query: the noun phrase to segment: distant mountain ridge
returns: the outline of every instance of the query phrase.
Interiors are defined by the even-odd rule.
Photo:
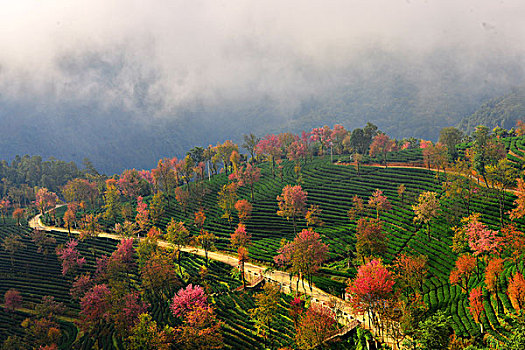
[[[525,120],[525,89],[517,89],[503,96],[491,99],[485,103],[474,113],[462,119],[457,127],[469,134],[473,132],[478,125],[486,125],[490,130],[498,126],[506,129],[510,129],[515,126],[518,120]]]

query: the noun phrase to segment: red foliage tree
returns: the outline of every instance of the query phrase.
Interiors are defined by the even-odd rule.
[[[297,140],[293,142],[292,142],[288,148],[287,151],[287,158],[291,161],[299,162],[302,159],[306,159],[309,153],[308,150],[308,145],[302,140]]]
[[[475,256],[494,254],[496,253],[501,243],[500,238],[496,235],[499,232],[488,229],[479,219],[480,214],[474,214],[462,220],[464,224],[463,228],[468,238],[468,243],[470,248]]]
[[[111,292],[107,285],[103,284],[96,285],[89,290],[80,301],[80,326],[85,331],[90,331],[97,325],[104,321],[108,321],[110,316],[110,310],[111,306],[110,299]]]
[[[150,224],[149,211],[147,208],[147,204],[143,202],[143,198],[141,196],[137,197],[137,209],[136,207],[137,214],[135,220],[141,231],[146,232],[147,232],[148,228]]]
[[[468,282],[477,265],[477,258],[469,254],[464,254],[459,256],[456,262],[456,267],[451,271],[450,278],[450,283],[454,285],[459,285],[464,292],[467,292]]]
[[[51,192],[46,188],[41,188],[36,192],[35,197],[35,204],[39,210],[41,214],[43,214],[48,210],[54,208],[58,200],[58,196],[55,193]]]
[[[117,248],[111,255],[108,262],[107,269],[108,278],[115,280],[129,280],[129,274],[132,270],[135,265],[134,259],[135,257],[135,250],[133,246],[133,239],[131,238],[127,239],[123,238],[117,246]]]
[[[241,273],[241,277],[244,289],[245,287],[246,289],[245,270],[245,264],[248,260],[249,253],[247,249],[245,247],[241,246],[240,246],[237,251],[237,257],[239,262]]]
[[[146,194],[149,186],[149,181],[144,178],[136,169],[126,169],[121,175],[118,181],[118,186],[123,195],[130,198],[135,198],[141,195]]]
[[[22,208],[17,208],[13,211],[12,215],[15,220],[16,220],[17,224],[17,226],[19,226],[21,225],[21,221],[24,217],[25,213],[25,210]]]
[[[313,286],[312,276],[316,273],[322,263],[326,260],[328,253],[328,246],[321,241],[319,234],[311,229],[304,229],[296,235],[293,241],[286,244],[277,252],[281,253],[274,258],[274,261],[281,266],[288,265],[292,265],[292,272],[298,275],[302,279],[307,278],[311,291]],[[304,287],[304,279],[303,281],[303,289]]]
[[[190,196],[188,192],[183,190],[182,187],[177,187],[175,190],[175,194],[176,200],[179,203],[185,214],[189,203],[190,197]]]
[[[382,158],[385,168],[387,167],[387,161],[386,157],[387,153],[392,152],[395,148],[395,144],[394,140],[392,140],[385,134],[380,133],[375,136],[374,137],[371,144],[369,153],[372,158],[379,154]]]
[[[508,295],[515,310],[519,312],[522,310],[525,305],[525,280],[522,274],[518,272],[514,276],[509,279],[508,290]]]
[[[0,211],[2,215],[3,221],[4,225],[5,223],[5,218],[7,217],[9,208],[10,208],[11,204],[8,198],[2,198],[4,199],[0,200]]]
[[[376,218],[379,219],[379,215],[380,211],[389,211],[392,207],[386,196],[383,195],[383,191],[378,189],[377,188],[369,199],[368,204],[371,208],[372,208],[376,210]]]
[[[231,234],[231,243],[234,248],[242,247],[246,247],[249,245],[251,238],[251,234],[246,232],[246,227],[244,224],[240,223],[239,224],[237,228],[234,233]]]
[[[308,349],[315,348],[324,342],[328,338],[334,334],[337,330],[337,323],[333,311],[326,307],[316,304],[312,304],[305,313],[301,316],[296,329],[297,330],[296,337],[296,344],[303,349]]]
[[[428,259],[425,255],[413,256],[402,253],[394,260],[393,264],[395,272],[396,283],[406,290],[408,295],[409,289],[410,289],[414,292],[420,291],[421,292],[424,280],[427,273],[427,263]]]
[[[289,312],[290,316],[294,322],[294,325],[297,329],[298,322],[300,317],[304,310],[302,303],[303,303],[300,297],[294,297],[290,303]]]
[[[58,258],[62,264],[62,274],[65,275],[70,272],[74,272],[77,268],[81,268],[84,264],[86,262],[85,258],[81,257],[79,253],[76,248],[78,244],[78,240],[70,240],[66,245],[66,246],[56,251]]]
[[[240,222],[245,222],[251,218],[251,214],[253,207],[251,203],[244,199],[240,200],[238,200],[235,205],[235,209],[237,210]]]
[[[260,168],[255,167],[250,164],[247,164],[246,168],[242,167],[237,171],[229,176],[229,180],[237,180],[239,186],[250,186],[251,198],[253,202],[254,196],[254,185],[260,180],[261,172]]]
[[[332,130],[326,125],[321,128],[316,128],[312,129],[311,134],[311,140],[314,142],[319,142],[321,147],[320,153],[324,155],[324,149],[327,149],[331,147],[332,143]]]
[[[72,211],[72,210],[68,208],[64,214],[63,218],[66,228],[67,226],[68,232],[68,238],[71,234],[71,227],[75,222],[76,224],[76,213]]]
[[[162,233],[157,227],[153,226],[148,230],[148,232],[146,236],[149,238],[157,239],[161,237]]]
[[[335,124],[332,130],[332,133],[330,137],[332,141],[333,146],[337,154],[341,154],[343,151],[344,147],[343,142],[345,138],[349,135],[349,133],[342,125],[338,124]]]
[[[354,310],[359,313],[368,312],[369,318],[373,315],[378,304],[381,300],[385,300],[390,298],[392,294],[395,282],[393,276],[383,264],[381,260],[373,260],[359,267],[356,277],[350,283],[347,289],[351,304]]]
[[[508,253],[515,261],[521,257],[525,252],[525,233],[517,230],[514,225],[509,225],[502,228],[500,232],[501,234],[502,250]]]
[[[483,325],[481,321],[481,317],[484,310],[483,297],[483,293],[481,285],[480,287],[472,289],[469,295],[469,302],[470,306],[468,308],[475,322],[480,324],[481,329],[481,333],[483,333]]]
[[[222,324],[221,322],[217,321],[215,311],[209,306],[205,306],[197,305],[190,310],[189,310],[185,317],[183,326],[177,330],[178,336],[177,338],[181,349],[195,350],[215,349],[223,348],[223,339],[220,331]]]
[[[498,293],[498,280],[500,275],[503,271],[504,264],[504,259],[498,258],[492,258],[487,265],[485,271],[485,284],[489,292]]]
[[[285,217],[288,219],[292,218],[293,222],[294,229],[294,233],[296,233],[296,217],[300,216],[304,216],[306,210],[307,192],[302,190],[304,189],[299,185],[294,186],[288,185],[283,188],[281,195],[277,197],[279,209],[276,214],[283,217]]]
[[[190,283],[185,289],[183,288],[179,290],[173,298],[170,306],[173,316],[178,317],[185,318],[189,312],[198,307],[203,308],[208,307],[207,297],[202,287],[198,285],[194,286]]]
[[[112,318],[117,329],[122,335],[126,335],[136,323],[139,319],[139,315],[147,312],[148,306],[144,301],[140,300],[140,294],[137,292],[132,292],[125,295],[122,299],[118,300],[118,305],[115,305],[112,309]]]
[[[206,216],[203,210],[202,209],[197,212],[195,212],[195,217],[194,222],[198,229],[198,230],[202,230],[203,229],[206,218]]]
[[[19,291],[15,289],[11,288],[12,289],[7,290],[5,294],[4,295],[4,305],[7,311],[13,311],[20,307],[22,303],[22,297]]]
[[[265,138],[261,139],[256,146],[255,151],[257,155],[266,156],[272,163],[272,175],[275,175],[274,171],[275,167],[275,162],[277,158],[281,156],[282,152],[281,146],[281,142],[277,135],[270,134],[265,136]]]
[[[70,290],[70,295],[71,295],[73,299],[80,300],[86,293],[86,292],[90,290],[93,285],[93,280],[92,280],[90,275],[86,274],[82,274],[82,275],[76,277],[72,284],[72,286]]]

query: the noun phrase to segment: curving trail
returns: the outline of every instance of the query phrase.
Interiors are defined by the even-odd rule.
[[[265,266],[246,262],[245,265],[245,271],[246,279],[251,282],[258,280],[262,277],[269,281],[279,284],[283,292],[287,293],[296,290],[296,286],[298,286],[297,290],[312,297],[313,301],[328,307],[335,304],[335,308],[340,316],[338,320],[340,324],[346,325],[345,330],[347,331],[360,325],[369,330],[375,334],[379,334],[373,326],[369,327],[367,316],[358,316],[354,314],[348,302],[338,297],[332,295],[314,286],[311,289],[307,281],[297,283],[299,278],[290,277],[290,274],[284,271],[274,270]],[[213,251],[208,251],[208,258],[217,261],[236,267],[240,264],[236,257],[224,253]],[[68,233],[68,230],[64,228],[44,225],[41,219],[41,214],[39,214],[28,221],[30,228],[48,231],[55,231]],[[205,253],[203,249],[195,247],[187,246],[182,248],[182,251],[200,256],[205,258]],[[99,232],[97,236],[116,240],[120,240],[125,237],[118,235],[105,232]],[[163,240],[157,240],[160,247],[173,247],[173,244]],[[383,339],[389,346],[395,346],[394,339]],[[79,230],[71,230],[71,233],[79,234]]]

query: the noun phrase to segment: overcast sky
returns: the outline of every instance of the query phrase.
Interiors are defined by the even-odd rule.
[[[325,77],[352,64],[362,64],[364,51],[377,48],[389,54],[418,62],[437,50],[448,50],[454,52],[466,72],[480,68],[480,57],[506,58],[525,66],[525,0],[403,0],[287,1],[251,0],[176,1],[44,0],[0,0],[0,95],[8,99],[44,97],[57,102],[65,100],[93,101],[132,109],[144,104],[154,106],[161,111],[196,101],[220,102],[225,99],[245,99],[253,95],[286,96],[290,94],[313,93],[317,87],[330,83]]]

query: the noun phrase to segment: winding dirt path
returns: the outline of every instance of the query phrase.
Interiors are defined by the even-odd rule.
[[[332,295],[314,286],[311,289],[307,281],[297,283],[298,278],[292,277],[287,272],[273,269],[263,265],[258,265],[251,263],[245,263],[245,271],[246,279],[251,282],[258,280],[262,277],[271,282],[279,284],[283,292],[288,293],[297,289],[299,291],[312,297],[313,302],[329,307],[335,304],[335,308],[339,316],[338,321],[345,326],[354,328],[360,325],[364,328],[368,329],[377,336],[379,333],[374,327],[370,327],[367,315],[359,316],[355,315],[349,303],[341,298]],[[236,267],[240,264],[236,257],[221,252],[213,251],[208,251],[208,258],[217,261]],[[55,231],[68,233],[68,230],[64,228],[44,225],[40,214],[30,219],[28,223],[31,228],[49,231]],[[195,247],[187,246],[182,248],[182,251],[200,256],[205,258],[205,253],[203,249]],[[105,232],[98,232],[97,236],[116,240],[120,240],[125,237],[118,235]],[[162,247],[174,247],[171,243],[159,239],[158,244]],[[382,338],[385,343],[394,348],[395,348],[395,341],[390,338]],[[79,230],[71,230],[71,233],[79,234]]]

